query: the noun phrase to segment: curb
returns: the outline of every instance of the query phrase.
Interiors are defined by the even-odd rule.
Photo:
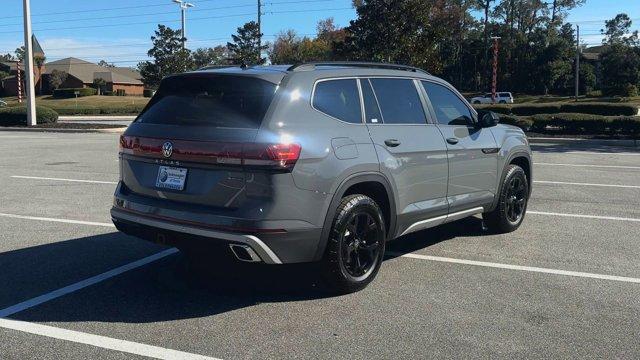
[[[59,116],[57,120],[64,121],[122,121],[131,121],[135,120],[136,116],[128,116],[124,115],[112,116],[88,115],[76,115],[72,116]]]
[[[634,147],[640,147],[640,140],[608,139],[592,139],[570,138],[558,138],[536,137],[528,137],[530,144],[578,144],[600,146],[611,146]]]
[[[101,129],[66,129],[62,128],[58,129],[54,128],[32,128],[10,127],[0,127],[0,132],[25,132],[48,133],[95,133],[116,134],[123,133],[126,129],[126,127],[117,128]]]

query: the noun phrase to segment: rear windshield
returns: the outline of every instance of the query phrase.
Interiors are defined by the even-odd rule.
[[[195,76],[191,75],[167,78],[162,83],[158,91],[149,104],[135,121],[140,123],[237,128],[258,128],[274,96],[277,85],[260,79],[241,76],[218,75]]]

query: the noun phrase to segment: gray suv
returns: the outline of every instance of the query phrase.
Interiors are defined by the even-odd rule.
[[[488,228],[495,232],[513,232],[523,221],[531,189],[532,169],[531,154],[526,135],[516,127],[501,125],[493,112],[476,112],[453,86],[417,68],[389,64],[347,63],[312,63],[290,66],[229,67],[207,69],[164,78],[154,98],[120,138],[120,181],[116,190],[111,216],[118,230],[150,241],[175,246],[187,254],[197,254],[200,247],[213,246],[233,261],[273,264],[315,262],[321,269],[319,273],[333,291],[343,292],[362,290],[377,274],[384,256],[385,242],[404,235],[481,213]]]

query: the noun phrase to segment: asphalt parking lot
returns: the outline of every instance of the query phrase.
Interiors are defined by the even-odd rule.
[[[535,145],[534,189],[526,221],[516,233],[492,236],[483,232],[480,218],[471,218],[408,236],[388,245],[389,255],[373,285],[356,294],[328,298],[311,283],[304,267],[261,268],[236,274],[192,275],[178,252],[119,234],[110,224],[109,210],[117,176],[117,135],[0,132],[0,343],[0,359],[173,358],[429,358],[438,357],[511,358],[538,357],[639,358],[640,352],[640,149],[553,144]]]

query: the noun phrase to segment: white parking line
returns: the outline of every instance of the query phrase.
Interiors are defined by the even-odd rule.
[[[638,166],[629,166],[607,165],[602,165],[580,164],[575,164],[557,163],[553,163],[535,162],[534,165],[551,166],[557,166],[580,167],[603,168],[608,168],[631,169],[640,169],[640,167]]]
[[[550,274],[595,279],[633,283],[640,283],[640,278],[636,278],[601,274],[581,272],[562,270],[556,269],[525,266],[497,263],[442,257],[415,254],[411,253],[408,254],[394,253],[389,254],[403,257],[424,260],[469,265],[486,267],[522,271],[533,272]]]
[[[76,220],[53,218],[41,217],[29,216],[13,214],[4,213],[0,213],[0,217],[14,218],[19,219],[32,220],[50,222],[55,222],[64,223],[86,225],[95,226],[112,227],[116,227],[111,223],[93,222]]]
[[[640,218],[630,218],[620,217],[602,216],[592,215],[574,214],[547,212],[533,211],[527,210],[526,214],[539,215],[552,216],[567,217],[584,218],[591,219],[608,220],[621,221],[640,222]]]
[[[544,184],[569,185],[582,186],[604,187],[625,188],[640,189],[640,186],[634,185],[623,185],[609,184],[587,183],[567,182],[551,181],[546,181],[538,180],[533,183]]]
[[[214,358],[150,345],[81,332],[21,321],[0,318],[0,328],[9,329],[71,342],[83,344],[116,351],[158,359],[213,360],[218,360]]]
[[[143,266],[179,252],[174,247],[161,252],[130,263],[113,269],[103,273],[64,287],[36,297],[11,306],[4,309],[0,310],[0,318],[4,318],[33,307],[82,289],[129,271]]]
[[[116,182],[108,181],[86,180],[72,179],[58,178],[44,177],[26,176],[15,175],[10,177],[13,178],[26,179],[41,180],[58,181],[69,182],[88,183],[103,184],[115,185],[118,183]]]

